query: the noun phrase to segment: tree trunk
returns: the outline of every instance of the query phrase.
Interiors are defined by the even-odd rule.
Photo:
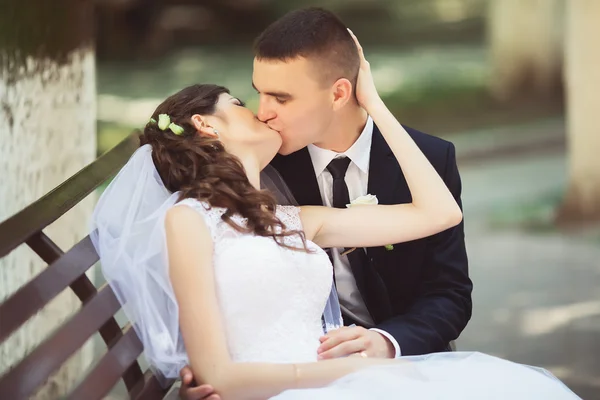
[[[563,203],[559,209],[557,217],[559,223],[576,222],[584,222],[592,220],[600,220],[600,126],[597,121],[600,110],[600,53],[597,41],[600,36],[600,2],[596,0],[569,0],[568,5],[566,39],[566,61],[568,153],[569,182]]]
[[[0,11],[0,220],[4,220],[46,193],[94,159],[96,154],[95,113],[95,60],[93,42],[93,2],[76,0],[3,0]],[[81,305],[68,288],[0,346],[0,374],[19,361]],[[41,271],[45,263],[24,245],[0,260],[0,302]],[[68,248],[86,235],[93,202],[91,197],[44,230],[62,248]],[[77,353],[45,385],[34,398],[57,399],[64,395],[92,360],[92,349],[90,343]]]
[[[523,95],[544,97],[553,94],[559,94],[562,87],[563,39],[563,18],[564,4],[563,0],[491,0],[489,8],[488,23],[488,37],[491,67],[490,88],[492,95],[499,100],[507,101]]]

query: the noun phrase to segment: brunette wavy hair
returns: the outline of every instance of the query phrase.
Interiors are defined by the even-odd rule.
[[[226,151],[222,143],[217,139],[200,135],[190,120],[193,115],[215,115],[219,96],[230,91],[225,87],[209,84],[197,84],[185,88],[169,97],[158,106],[152,115],[152,119],[158,122],[160,114],[167,114],[172,122],[183,128],[183,133],[177,135],[169,129],[161,130],[156,122],[148,122],[140,136],[140,146],[147,144],[152,145],[152,155],[155,166],[166,188],[172,192],[180,192],[179,201],[188,198],[204,201],[215,207],[222,207],[227,209],[221,218],[236,230],[243,233],[253,233],[260,236],[271,237],[281,246],[296,250],[308,251],[304,233],[297,230],[288,230],[276,215],[276,201],[273,195],[265,190],[257,190],[249,181],[243,166],[239,159]],[[287,245],[283,239],[292,235],[299,235],[303,244],[302,248]],[[247,223],[245,227],[235,223],[231,218],[236,213],[247,219]]]

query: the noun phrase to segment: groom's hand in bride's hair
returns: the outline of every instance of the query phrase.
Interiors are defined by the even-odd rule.
[[[215,393],[214,389],[211,385],[205,384],[200,386],[196,386],[191,368],[189,366],[185,366],[180,372],[181,384],[179,391],[179,397],[183,400],[221,400],[220,396]]]
[[[393,345],[385,336],[378,332],[366,329],[358,326],[352,327],[343,327],[330,332],[320,338],[321,344],[317,351],[320,360],[337,358],[360,354],[361,352],[368,357],[385,358],[394,358],[395,354],[395,350]]]

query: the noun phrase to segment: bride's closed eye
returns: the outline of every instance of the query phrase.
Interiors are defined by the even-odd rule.
[[[234,98],[233,100],[234,104],[236,104],[238,106],[245,107],[246,105],[247,104],[243,101],[237,98]]]

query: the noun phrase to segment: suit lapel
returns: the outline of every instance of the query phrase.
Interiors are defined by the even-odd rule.
[[[380,204],[395,204],[399,202],[394,196],[398,184],[403,179],[400,167],[394,155],[376,125],[374,125],[370,156],[368,187],[367,193],[376,195]],[[393,313],[386,286],[377,270],[377,254],[384,251],[382,247],[366,248],[367,253],[365,269],[363,273],[366,283],[361,291],[364,300],[376,323],[386,319]]]
[[[279,172],[287,184],[299,205],[324,205],[321,197],[310,154],[306,147],[296,152],[286,156],[278,156],[273,160],[272,164]]]
[[[401,169],[395,157],[376,125],[374,125],[370,157],[368,185],[368,193],[377,196],[380,204],[396,204],[399,200],[395,200],[393,195],[401,175]]]

